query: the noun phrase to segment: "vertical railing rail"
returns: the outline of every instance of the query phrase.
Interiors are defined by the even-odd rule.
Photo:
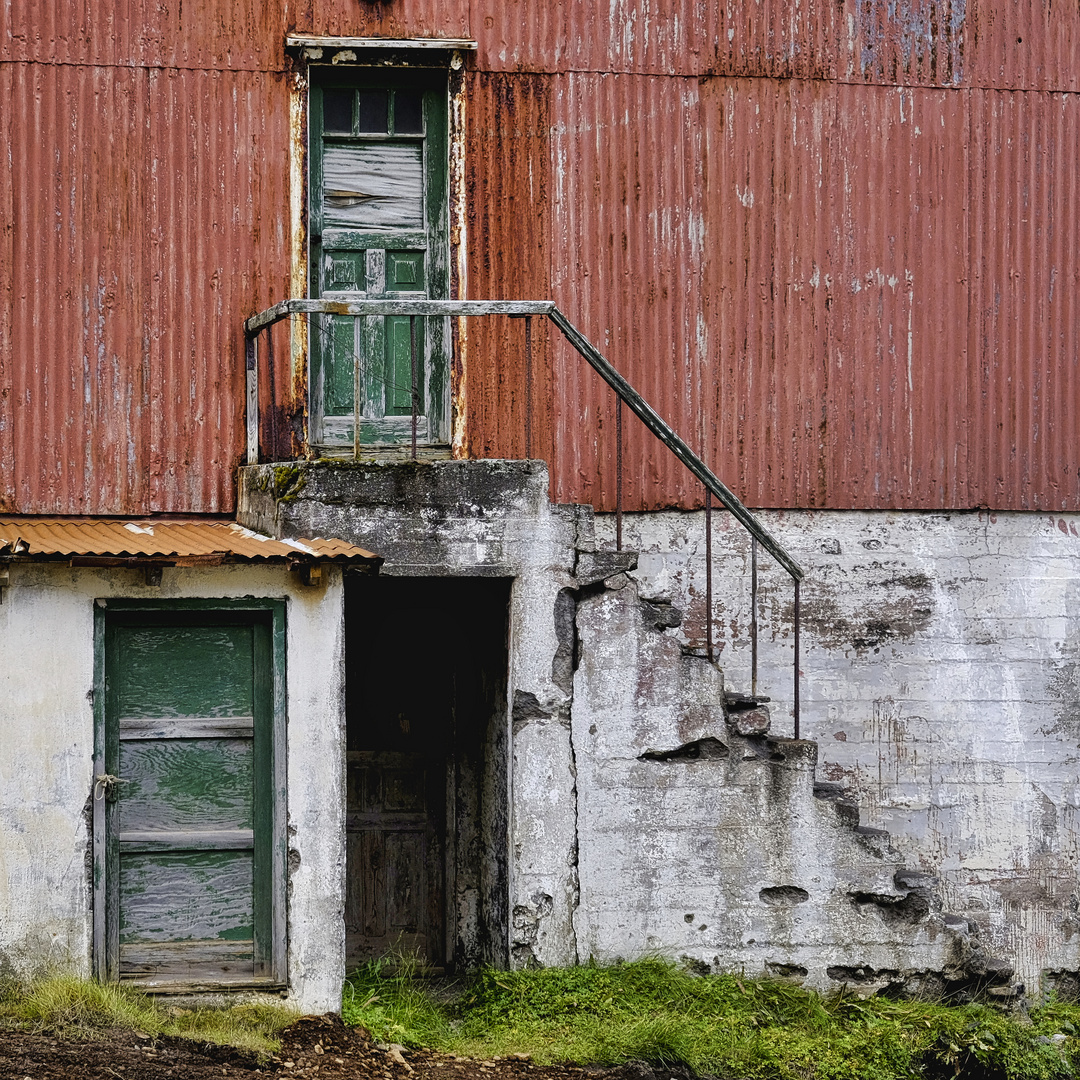
[[[757,541],[756,537],[751,537],[751,696],[757,698],[758,664],[758,564]]]
[[[418,426],[421,402],[417,319],[430,317],[500,315],[525,319],[525,453],[530,459],[533,452],[533,315],[545,315],[616,394],[616,549],[623,550],[624,431],[623,410],[627,406],[659,441],[703,484],[705,492],[706,651],[710,660],[715,658],[713,614],[713,503],[714,499],[751,535],[751,696],[758,698],[759,605],[758,552],[759,543],[786,572],[794,583],[793,626],[794,661],[792,706],[795,738],[801,737],[800,634],[802,569],[770,533],[575,326],[550,301],[312,300],[287,300],[245,321],[246,452],[248,465],[260,461],[259,426],[259,366],[258,335],[282,319],[304,313],[373,318],[396,315],[409,317],[410,345],[411,457],[416,461],[418,450]],[[353,454],[360,456],[363,396],[360,365],[354,357]],[[268,349],[268,365],[272,366],[272,343]],[[276,451],[276,432],[271,431],[271,443]]]
[[[705,558],[706,580],[706,616],[705,620],[706,634],[706,650],[708,658],[712,663],[715,659],[713,637],[713,601],[712,578],[713,563],[712,558],[712,493],[706,486],[705,491]]]
[[[623,401],[617,396],[616,401],[616,550],[621,552],[623,548]]]
[[[526,460],[532,460],[533,434],[533,374],[532,315],[524,316],[525,332],[525,395],[526,399],[525,408],[525,438]]]

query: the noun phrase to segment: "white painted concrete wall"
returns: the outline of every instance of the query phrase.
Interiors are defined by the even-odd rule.
[[[1080,516],[1009,513],[772,512],[759,515],[808,572],[803,588],[802,735],[820,743],[818,777],[845,785],[859,802],[862,824],[888,829],[905,865],[939,876],[943,908],[977,923],[984,948],[1016,964],[1018,978],[1034,991],[1045,972],[1080,969],[1080,776]],[[671,600],[687,612],[683,626],[669,632],[688,645],[704,644],[703,514],[629,515],[624,521],[625,545],[642,553],[636,577],[643,597]],[[738,525],[721,513],[714,518],[718,658],[730,689],[749,690],[749,544]],[[792,591],[786,576],[761,553],[761,691],[773,697],[773,733],[791,732]],[[612,540],[613,520],[597,517],[597,535]]]
[[[0,971],[25,975],[54,968],[88,975],[91,969],[90,806],[93,756],[94,602],[96,598],[172,599],[250,597],[287,598],[289,927],[290,1000],[301,1010],[317,1013],[339,1008],[344,965],[344,823],[343,596],[341,571],[330,569],[326,588],[305,588],[283,567],[234,566],[208,569],[164,569],[161,587],[146,587],[141,571],[70,568],[16,563],[0,609],[0,879]]]

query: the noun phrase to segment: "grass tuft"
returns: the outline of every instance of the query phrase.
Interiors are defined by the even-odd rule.
[[[119,1030],[129,1030],[154,1037],[164,1035],[245,1048],[265,1055],[280,1049],[280,1032],[297,1018],[297,1012],[274,1004],[247,1003],[225,1008],[181,1008],[164,1004],[132,988],[66,975],[52,975],[27,983],[9,982],[0,989],[0,1024],[35,1031],[48,1031],[64,1038],[85,1039],[112,1037]]]
[[[421,965],[414,955],[395,954],[369,963],[356,971],[344,986],[342,1016],[346,1024],[363,1026],[378,1040],[413,1047],[436,1047],[454,1039],[451,1021],[445,1007],[434,999],[420,975]]]
[[[1019,1020],[983,1006],[961,1006],[860,997],[846,992],[826,997],[787,983],[728,974],[699,977],[663,960],[646,959],[620,965],[480,972],[453,1004],[438,1001],[426,991],[416,965],[393,960],[366,965],[348,981],[343,1015],[347,1023],[364,1024],[377,1038],[481,1059],[514,1052],[530,1054],[538,1063],[576,1062],[614,1066],[634,1059],[669,1065],[685,1064],[702,1074],[764,1080],[900,1080],[965,1076],[993,1080],[1064,1080],[1080,1070],[1080,1007],[1054,1002]]]

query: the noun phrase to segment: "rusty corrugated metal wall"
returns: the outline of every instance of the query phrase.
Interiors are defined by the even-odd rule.
[[[182,7],[136,0],[0,3],[0,134],[12,165],[0,171],[0,508],[23,513],[229,512],[242,441],[241,317],[287,295],[289,275],[287,31],[348,35],[475,37],[480,48],[465,70],[466,294],[475,297],[553,297],[739,493],[756,506],[1080,509],[1079,375],[1075,299],[1079,273],[1080,14],[1075,6],[972,0],[751,0],[722,5],[680,0],[557,3],[552,0],[384,0],[188,0]],[[591,373],[538,327],[533,447],[551,461],[555,496],[614,505],[614,406]],[[523,326],[470,326],[460,373],[468,451],[483,457],[524,453]],[[699,496],[627,418],[627,507],[693,505]],[[291,414],[284,336],[278,335],[278,446]]]

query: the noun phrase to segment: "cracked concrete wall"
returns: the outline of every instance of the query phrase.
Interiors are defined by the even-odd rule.
[[[573,609],[566,592],[577,586],[574,570],[579,548],[592,549],[591,508],[551,506],[548,501],[548,478],[543,462],[457,461],[418,463],[339,463],[324,461],[283,466],[266,465],[240,469],[239,521],[276,537],[335,536],[361,545],[385,557],[382,573],[389,576],[495,576],[511,578],[507,728],[511,735],[508,789],[510,804],[510,927],[505,952],[514,964],[566,964],[576,959],[572,915],[577,900],[575,771],[569,724]]]
[[[688,957],[698,967],[778,974],[824,988],[841,981],[894,985],[909,982],[912,971],[948,969],[958,939],[921,880],[915,884],[904,877],[904,864],[881,833],[854,828],[834,799],[815,793],[815,743],[738,734],[724,704],[724,676],[716,665],[687,651],[678,634],[678,610],[660,598],[642,599],[635,579],[617,574],[605,590],[582,598],[577,613],[580,661],[575,676],[572,720],[578,780],[580,902],[575,919],[579,958],[609,960],[649,952]]]
[[[1027,989],[1073,980],[1080,965],[1080,922],[1078,746],[1080,742],[1080,517],[1058,513],[763,512],[761,518],[808,572],[803,588],[802,735],[819,743],[818,778],[837,784],[864,826],[886,830],[903,866],[935,876],[943,910],[978,931],[978,950],[1014,968]],[[701,648],[704,640],[703,515],[672,512],[625,517],[625,545],[640,552],[635,578],[644,596],[670,600],[687,612],[682,626],[668,632],[686,646]],[[749,544],[739,526],[721,512],[714,517],[714,590],[719,659],[732,690],[749,691]],[[773,732],[791,731],[792,590],[786,576],[761,555],[760,691],[773,697]],[[610,543],[614,522],[598,515],[596,535]],[[656,929],[644,925],[635,931],[643,940]]]
[[[289,837],[288,925],[290,1000],[303,1011],[320,1012],[339,1008],[344,965],[342,890],[344,867],[343,713],[341,697],[342,584],[340,571],[330,568],[325,588],[305,588],[283,567],[164,568],[160,587],[146,586],[142,570],[71,569],[60,565],[15,563],[0,610],[0,814],[0,972],[28,976],[51,968],[90,975],[92,940],[92,833],[89,808],[93,779],[94,602],[100,597],[164,601],[182,598],[287,597],[287,821]]]

